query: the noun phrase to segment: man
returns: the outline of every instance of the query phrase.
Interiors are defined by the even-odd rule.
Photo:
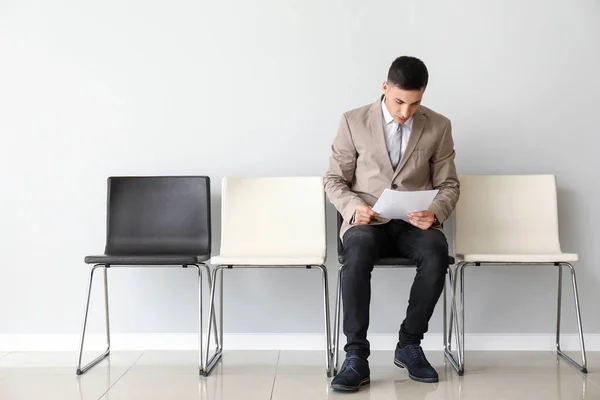
[[[343,292],[343,329],[347,339],[346,358],[338,375],[332,380],[331,387],[336,390],[357,391],[361,386],[370,382],[368,359],[370,351],[367,335],[371,292],[370,283],[371,273],[376,259],[388,256],[407,257],[415,261],[417,272],[410,293],[406,316],[400,328],[394,361],[396,365],[407,370],[413,380],[424,382],[438,382],[438,374],[426,359],[420,344],[444,285],[448,262],[448,245],[440,224],[453,212],[459,196],[459,183],[454,162],[455,155],[450,120],[420,104],[428,82],[428,71],[423,62],[413,57],[402,56],[396,59],[390,67],[387,80],[383,84],[383,96],[374,103],[348,112],[343,115],[337,135],[333,143],[329,167],[325,179],[325,189],[329,198],[345,220],[341,228],[344,252]],[[427,210],[417,210],[409,215],[409,221],[382,219],[371,208],[385,189],[408,191],[439,189],[439,193]]]

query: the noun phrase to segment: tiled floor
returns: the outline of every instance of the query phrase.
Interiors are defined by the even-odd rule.
[[[73,399],[114,400],[160,399],[177,400],[199,399],[232,400],[305,400],[320,399],[385,400],[440,399],[465,400],[600,399],[600,353],[588,353],[589,374],[584,376],[549,352],[467,352],[467,370],[465,376],[459,378],[450,366],[444,363],[442,352],[427,352],[428,357],[440,374],[440,382],[436,384],[424,384],[411,381],[406,372],[392,365],[393,352],[374,352],[370,359],[372,384],[355,394],[341,394],[329,391],[329,381],[324,372],[324,353],[315,351],[233,351],[225,353],[222,361],[207,379],[197,375],[197,354],[193,352],[167,352],[150,351],[113,353],[111,357],[81,377],[75,376],[76,353],[18,353],[0,354],[0,400],[7,400],[69,400]]]

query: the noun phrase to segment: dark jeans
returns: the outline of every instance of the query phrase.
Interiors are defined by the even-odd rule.
[[[404,257],[412,259],[417,267],[417,272],[411,290],[405,319],[400,327],[399,336],[400,345],[419,344],[428,329],[428,323],[433,313],[436,304],[443,290],[448,264],[448,245],[444,234],[438,230],[432,229],[424,231],[402,220],[394,220],[384,225],[358,225],[349,229],[343,236],[344,252],[343,250],[344,266],[342,277],[343,316],[343,329],[348,341],[344,349],[348,353],[356,353],[366,358],[370,355],[370,347],[367,339],[371,294],[371,274],[376,259],[384,257]]]

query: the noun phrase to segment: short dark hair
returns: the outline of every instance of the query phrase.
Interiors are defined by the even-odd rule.
[[[423,62],[417,58],[406,56],[401,56],[394,61],[389,69],[387,81],[403,90],[419,90],[427,87],[429,77],[427,68]]]

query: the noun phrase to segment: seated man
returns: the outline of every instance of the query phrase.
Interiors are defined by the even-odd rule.
[[[423,62],[415,58],[403,56],[396,59],[390,67],[387,80],[383,84],[383,96],[374,103],[348,112],[343,115],[337,135],[333,142],[329,168],[325,178],[325,189],[330,200],[343,217],[341,236],[344,245],[343,298],[343,331],[347,338],[346,358],[337,376],[332,380],[331,387],[336,390],[355,391],[371,380],[368,362],[370,347],[367,337],[371,291],[370,285],[371,273],[376,259],[388,256],[406,257],[415,261],[417,272],[410,293],[406,316],[399,330],[399,341],[396,347],[394,362],[397,366],[408,370],[410,378],[423,382],[438,382],[438,374],[426,359],[420,344],[444,285],[448,264],[448,245],[440,224],[453,212],[459,196],[459,184],[454,162],[455,155],[450,120],[420,104],[428,82],[428,71]],[[409,215],[409,221],[382,219],[371,209],[385,188],[406,191],[440,189],[428,210],[416,211]]]

